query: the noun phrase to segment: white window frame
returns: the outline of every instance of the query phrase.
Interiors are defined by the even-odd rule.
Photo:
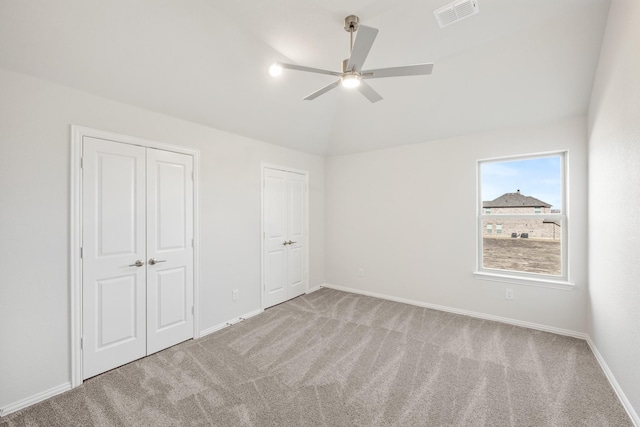
[[[477,228],[476,236],[477,244],[476,269],[474,276],[478,279],[519,284],[562,289],[574,289],[574,284],[570,282],[570,276],[569,253],[570,249],[569,232],[570,227],[568,195],[569,187],[568,176],[569,154],[567,150],[504,157],[478,160],[476,165],[477,171],[477,202],[476,206]],[[481,166],[487,163],[495,163],[550,157],[561,156],[562,202],[562,213],[509,214],[487,214],[482,205],[482,189]],[[488,268],[483,267],[483,237],[484,229],[483,220],[498,220],[503,224],[504,219],[525,219],[540,220],[541,218],[556,221],[561,224],[561,275],[552,275]]]

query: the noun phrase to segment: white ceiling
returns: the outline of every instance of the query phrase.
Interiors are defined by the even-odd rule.
[[[326,155],[352,153],[495,129],[533,124],[586,113],[610,0],[479,0],[480,14],[440,30],[432,13],[448,0],[107,0],[0,0],[0,67],[32,75],[123,102],[302,151]],[[380,30],[366,63],[366,69],[429,62],[436,63],[432,76],[373,79],[370,83],[385,99],[372,105],[359,92],[340,88],[309,102],[301,98],[332,81],[333,77],[286,70],[278,80],[267,74],[268,66],[277,60],[338,71],[349,50],[349,35],[343,30],[343,18],[356,13],[364,24]]]

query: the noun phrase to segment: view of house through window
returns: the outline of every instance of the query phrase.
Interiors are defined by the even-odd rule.
[[[545,275],[566,277],[567,268],[564,261],[566,250],[566,213],[563,205],[564,195],[564,153],[532,157],[481,161],[479,165],[480,178],[479,223],[480,238],[479,265],[481,270],[501,271],[527,275]]]

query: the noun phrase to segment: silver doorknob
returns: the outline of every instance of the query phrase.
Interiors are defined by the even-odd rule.
[[[298,242],[296,242],[289,240],[287,243],[290,245],[297,243]]]
[[[133,266],[139,267],[143,266],[144,262],[142,260],[138,260],[133,264],[129,265],[130,267]]]
[[[155,258],[151,258],[150,260],[149,258],[149,263],[150,265],[154,265],[158,263],[166,262],[166,260],[156,260]]]
[[[285,246],[289,244],[286,240],[285,242],[284,240],[283,245],[285,245]]]

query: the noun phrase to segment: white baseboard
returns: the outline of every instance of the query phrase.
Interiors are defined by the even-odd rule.
[[[427,308],[457,314],[519,326],[523,327],[582,339],[587,339],[585,333],[544,325],[498,316],[434,304],[382,294],[352,288],[333,285],[325,283],[322,287],[374,297],[388,300]]]
[[[0,409],[0,417],[3,417],[9,414],[20,410],[29,406],[70,390],[72,389],[71,382],[67,382],[57,386],[31,396],[6,406]]]
[[[640,427],[640,417],[631,404],[631,403],[617,381],[613,373],[609,367],[590,336],[586,334],[586,340],[589,346],[610,383],[630,418],[636,427]]]
[[[200,331],[198,338],[200,338],[220,330],[244,320],[254,316],[263,312],[265,310],[258,309],[244,315],[227,321],[206,329]],[[325,284],[309,288],[307,294],[320,290]]]
[[[198,338],[201,338],[205,336],[240,322],[263,312],[262,308],[252,311],[241,316],[231,319],[227,321],[206,329],[200,331]]]
[[[307,294],[309,294],[315,292],[319,290],[323,287],[323,285],[319,285],[308,289]]]

